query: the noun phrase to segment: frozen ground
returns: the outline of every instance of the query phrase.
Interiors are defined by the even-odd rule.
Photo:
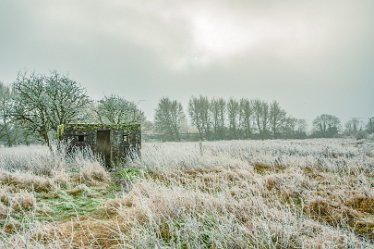
[[[80,153],[67,158],[42,146],[0,148],[0,203],[1,247],[6,248],[154,248],[374,248],[374,144],[373,140],[327,139],[326,140],[227,141],[195,143],[144,143],[141,157],[128,164],[126,168],[108,173],[90,153]]]

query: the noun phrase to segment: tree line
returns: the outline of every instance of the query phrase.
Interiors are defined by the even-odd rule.
[[[50,147],[52,141],[56,136],[56,130],[59,124],[78,122],[90,122],[108,124],[115,124],[133,122],[141,122],[145,133],[157,134],[157,138],[167,141],[179,141],[185,139],[188,133],[193,139],[204,140],[245,139],[267,139],[321,137],[335,137],[341,135],[347,135],[364,136],[368,133],[374,133],[374,118],[370,118],[366,125],[356,119],[351,119],[342,127],[340,120],[335,116],[327,114],[322,114],[314,119],[312,133],[308,134],[307,124],[305,120],[290,116],[280,105],[277,101],[267,102],[259,99],[209,98],[205,96],[191,97],[189,101],[186,114],[181,103],[166,97],[160,100],[156,109],[153,122],[147,121],[144,112],[140,110],[136,104],[120,96],[114,95],[106,96],[96,102],[90,99],[85,88],[67,76],[54,71],[47,75],[32,73],[19,73],[16,79],[9,87],[0,82],[0,142],[9,146],[21,143],[29,144],[38,141],[42,141]]]
[[[200,140],[244,139],[293,138],[306,138],[306,133],[307,125],[305,120],[292,117],[287,114],[285,110],[281,108],[280,104],[276,101],[269,103],[259,99],[251,100],[243,98],[238,100],[231,98],[228,100],[221,98],[210,98],[203,96],[196,97],[192,96],[189,101],[188,108],[188,114],[191,121],[191,125],[196,129]],[[155,131],[163,135],[164,140],[180,140],[182,130],[182,126],[186,119],[181,103],[167,98],[160,99],[155,115]]]
[[[187,111],[192,125],[197,131],[198,137],[193,139],[206,140],[243,139],[293,139],[316,138],[329,138],[347,136],[353,136],[357,138],[364,138],[369,134],[374,133],[374,117],[370,118],[366,124],[358,119],[353,117],[342,126],[340,119],[334,115],[328,114],[322,114],[318,116],[313,120],[311,132],[308,132],[307,122],[303,119],[299,119],[291,116],[283,109],[277,101],[268,102],[258,99],[248,99],[244,98],[238,99],[231,98],[227,100],[223,98],[209,98],[205,96],[196,97],[192,96],[189,101]],[[160,100],[155,116],[155,131],[161,135],[160,139],[178,141],[181,137],[181,133],[187,133],[183,126],[186,121],[186,117],[181,104],[175,100],[171,100],[167,97]]]
[[[357,138],[363,138],[368,134],[374,133],[374,117],[369,119],[366,125],[356,117],[347,121],[343,128],[338,117],[330,114],[322,114],[316,117],[313,121],[313,125],[310,135],[308,131],[307,123],[304,119],[300,119],[290,116],[280,105],[277,101],[268,102],[258,99],[248,99],[244,98],[238,99],[231,98],[227,100],[223,98],[209,98],[205,96],[196,97],[192,96],[189,101],[187,110],[190,120],[191,126],[195,128],[198,136],[193,139],[206,140],[243,139],[279,139],[330,138],[344,136],[354,136]],[[162,98],[159,103],[155,115],[154,130],[159,134],[161,139],[177,141],[181,140],[182,134],[186,134],[186,116],[183,110],[182,104],[176,100],[172,100],[168,98]]]

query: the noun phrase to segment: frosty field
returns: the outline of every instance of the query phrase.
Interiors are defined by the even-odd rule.
[[[89,151],[68,157],[42,146],[0,148],[0,248],[374,248],[374,141],[370,139],[364,140],[342,139],[311,140],[228,141],[195,143],[191,142],[175,143],[144,143],[141,156],[122,168],[107,172]]]

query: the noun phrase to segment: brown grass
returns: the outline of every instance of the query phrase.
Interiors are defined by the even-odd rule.
[[[48,178],[35,175],[29,173],[25,173],[15,172],[17,173],[0,172],[0,184],[5,185],[18,189],[33,190],[37,192],[47,192],[51,190],[52,190],[53,186],[52,182]]]
[[[255,162],[254,164],[254,168],[257,173],[262,174],[263,174],[269,171],[272,171],[272,167],[271,165],[260,162]]]
[[[367,213],[374,214],[374,198],[370,197],[360,196],[358,197],[354,197],[345,202],[349,206],[356,210]]]
[[[10,209],[9,207],[5,205],[0,202],[0,219],[4,219],[8,216]]]
[[[373,217],[366,215],[352,209],[346,207],[340,204],[333,204],[328,202],[324,200],[316,200],[309,203],[304,209],[305,213],[309,215],[312,218],[317,220],[322,221],[334,226],[346,226],[350,228],[358,234],[374,240],[374,221]]]
[[[114,220],[99,220],[87,218],[85,219],[76,219],[68,222],[45,226],[43,230],[38,232],[34,237],[38,241],[47,244],[54,240],[58,240],[63,248],[117,248],[121,241],[121,235],[122,231],[118,230],[119,228],[118,223]]]
[[[371,216],[371,218],[365,218],[357,219],[354,224],[353,227],[353,228],[356,233],[374,240],[374,220]]]
[[[281,172],[285,171],[287,168],[288,167],[284,165],[279,163],[270,164],[261,162],[255,162],[253,165],[256,173],[260,174],[264,174],[274,172],[278,173]]]
[[[121,209],[125,208],[129,208],[132,207],[133,204],[132,199],[130,196],[125,197],[127,198],[118,198],[107,201],[103,206],[104,211],[110,215],[117,214],[119,213]]]
[[[98,163],[90,163],[92,164],[87,164],[82,167],[80,171],[79,178],[76,180],[79,180],[79,183],[83,183],[89,186],[96,186],[105,185],[109,183],[111,179],[109,173]]]
[[[352,224],[353,219],[358,215],[351,210],[345,208],[338,204],[329,202],[325,200],[315,200],[310,202],[304,207],[304,211],[311,217],[314,219],[323,221],[334,226],[344,223]]]
[[[270,175],[265,178],[265,186],[268,190],[272,190],[273,188],[277,188],[278,188],[278,190],[281,185],[281,183],[282,179],[275,175]]]
[[[12,207],[13,211],[17,212],[21,211],[25,211],[34,210],[36,206],[36,199],[32,193],[25,192],[21,192],[16,194],[12,197]]]
[[[11,233],[9,234],[17,232],[21,227],[21,226],[20,222],[14,219],[11,218],[9,219],[4,223],[3,227],[3,231],[6,233]]]
[[[91,192],[90,191],[89,186],[88,188],[85,184],[81,184],[77,186],[72,189],[66,190],[66,194],[67,193],[70,195],[75,196],[79,196],[86,195]]]

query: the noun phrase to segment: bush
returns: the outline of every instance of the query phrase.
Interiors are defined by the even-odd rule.
[[[355,134],[355,138],[358,140],[367,139],[368,137],[368,133],[365,131],[360,131]]]

